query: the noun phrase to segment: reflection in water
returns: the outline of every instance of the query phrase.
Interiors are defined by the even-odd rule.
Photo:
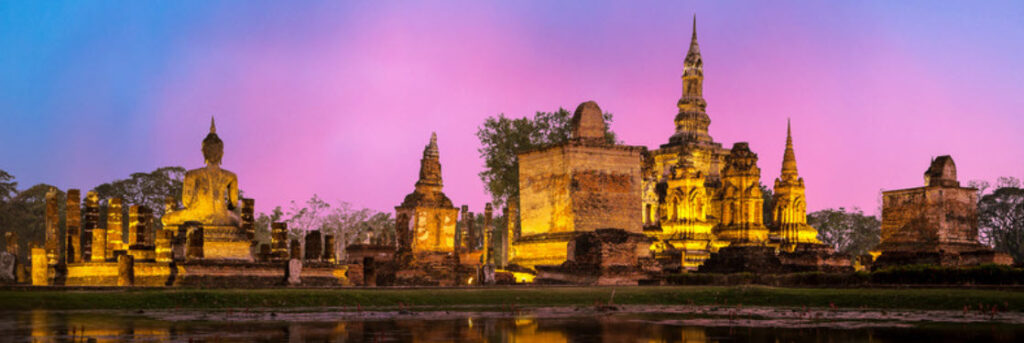
[[[124,341],[267,342],[287,341],[292,342],[324,341],[343,342],[432,342],[443,341],[519,343],[532,342],[696,342],[742,341],[747,342],[952,342],[975,341],[1012,342],[1024,337],[1024,327],[997,324],[948,324],[909,328],[874,328],[852,329],[812,328],[795,329],[789,328],[707,327],[682,326],[670,318],[622,314],[563,318],[536,318],[528,315],[515,318],[462,318],[438,320],[418,319],[327,322],[172,320],[160,320],[134,313],[33,311],[0,313],[0,341],[46,342],[61,341],[120,342]]]

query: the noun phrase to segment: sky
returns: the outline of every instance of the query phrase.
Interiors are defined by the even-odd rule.
[[[841,207],[878,211],[879,191],[921,186],[931,157],[953,155],[961,182],[1007,176],[1024,177],[1024,1],[906,1],[564,1],[295,1],[4,1],[0,3],[0,168],[15,176],[22,189],[37,183],[87,190],[106,182],[163,166],[202,167],[200,144],[214,115],[225,146],[224,168],[234,171],[246,196],[255,198],[258,212],[318,196],[388,212],[413,190],[424,145],[437,132],[446,195],[478,212],[489,198],[478,175],[483,165],[475,132],[486,117],[502,113],[517,118],[593,100],[615,117],[611,127],[626,144],[656,148],[671,136],[693,15],[697,17],[712,138],[726,146],[745,140],[759,156],[762,182],[771,185],[780,172],[787,118],[791,118],[799,172],[806,182],[809,211]]]

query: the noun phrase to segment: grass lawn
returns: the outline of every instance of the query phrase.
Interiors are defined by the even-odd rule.
[[[517,306],[558,306],[591,305],[610,301],[614,290],[614,304],[721,305],[812,307],[878,308],[895,309],[961,310],[964,306],[997,305],[1001,310],[1024,311],[1024,292],[965,289],[877,289],[777,288],[761,286],[666,286],[652,287],[633,286],[629,287],[540,287],[489,288],[351,289],[164,289],[88,290],[0,289],[0,310],[52,309],[57,310],[92,309],[255,308],[284,308],[330,306],[360,306],[364,307],[476,305],[500,308],[510,304]]]

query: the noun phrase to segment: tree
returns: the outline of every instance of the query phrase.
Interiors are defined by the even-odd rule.
[[[979,235],[990,240],[997,251],[1004,252],[1012,256],[1015,262],[1020,263],[1024,262],[1024,189],[1017,187],[999,187],[990,194],[983,196],[979,202]],[[1010,186],[1015,184],[1019,186],[1019,180],[1015,183],[1001,178],[997,185]]]
[[[760,188],[762,195],[763,200],[762,213],[763,223],[766,225],[770,225],[773,220],[772,212],[775,206],[775,202],[773,190],[769,188],[764,184],[760,184]]]
[[[15,194],[11,199],[0,204],[0,231],[7,232],[15,232],[19,238],[19,244],[22,248],[19,252],[20,257],[23,261],[27,261],[29,252],[29,242],[36,242],[41,243],[45,241],[45,195],[52,186],[47,184],[38,184]],[[58,215],[58,232],[60,233],[63,229],[65,218],[65,207],[60,205]],[[58,204],[64,204],[66,197],[65,193],[58,190],[56,200]],[[58,245],[63,246],[64,240],[59,238]]]
[[[271,240],[270,236],[272,223],[276,222],[280,222],[284,214],[280,206],[276,206],[269,215],[261,212],[257,215],[254,221],[254,228],[255,230],[254,239],[262,244],[270,244]]]
[[[819,231],[818,238],[825,244],[832,246],[837,252],[856,256],[865,254],[880,242],[880,222],[876,216],[866,216],[859,208],[854,208],[852,212],[848,212],[845,208],[840,207],[839,209],[827,209],[814,212],[808,215],[808,223]]]
[[[0,169],[0,204],[6,203],[12,199],[17,193],[17,182],[13,181],[14,177],[5,171]]]
[[[477,150],[485,162],[485,169],[479,175],[485,186],[486,191],[491,194],[495,206],[500,208],[507,200],[518,196],[518,161],[517,154],[545,146],[567,142],[570,137],[572,112],[560,107],[556,112],[537,112],[532,119],[527,117],[512,119],[500,114],[495,117],[488,117],[478,129],[477,134],[482,146]],[[617,142],[615,134],[606,126],[606,138],[609,143]],[[604,119],[609,125],[612,121],[612,114],[604,112]]]
[[[315,193],[310,199],[306,201],[305,206],[300,206],[294,201],[291,202],[291,207],[287,214],[290,239],[298,239],[301,243],[307,232],[321,229],[324,226],[330,205],[318,196]]]
[[[153,211],[154,223],[157,229],[162,228],[162,224],[158,218],[163,218],[166,197],[173,197],[180,205],[182,190],[182,183],[186,171],[184,167],[173,166],[159,168],[149,173],[140,172],[131,174],[129,178],[117,180],[99,185],[93,189],[98,195],[101,202],[100,221],[104,223],[106,216],[106,199],[115,197],[122,199],[125,210],[131,205],[138,205],[145,206]],[[123,219],[127,221],[127,215]]]

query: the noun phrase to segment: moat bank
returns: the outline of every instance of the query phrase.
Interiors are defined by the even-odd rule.
[[[107,310],[205,309],[316,308],[332,307],[339,311],[359,311],[364,309],[443,310],[452,307],[465,306],[502,311],[528,307],[561,307],[610,305],[653,305],[746,306],[873,309],[896,309],[992,311],[999,313],[1024,313],[1024,292],[1012,290],[936,288],[891,289],[867,288],[780,288],[761,286],[658,286],[602,287],[535,287],[454,288],[383,288],[371,289],[349,288],[339,289],[295,288],[273,289],[68,289],[12,288],[0,290],[0,308],[11,311],[41,310]]]

